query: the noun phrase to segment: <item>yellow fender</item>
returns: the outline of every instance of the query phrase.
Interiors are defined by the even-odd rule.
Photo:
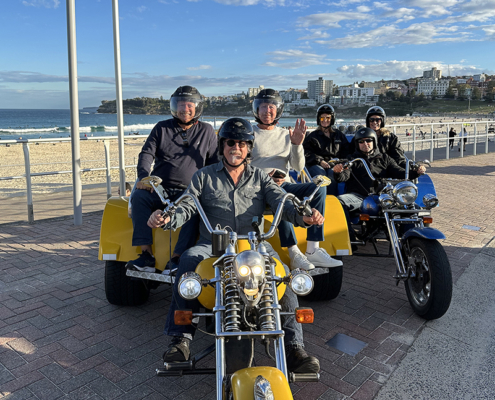
[[[260,375],[269,381],[275,399],[281,399],[288,400],[293,399],[292,393],[290,387],[286,378],[281,371],[273,367],[253,367],[239,370],[234,373],[231,378],[233,397],[236,400],[254,400],[254,389],[255,379]]]
[[[341,256],[352,255],[352,251],[345,214],[341,204],[335,196],[327,195],[326,200],[325,212],[324,235],[325,240],[319,244],[323,248],[332,256]],[[280,240],[278,235],[274,235],[269,241],[273,248],[279,255],[281,259],[285,264],[290,265],[290,257],[289,259],[287,248],[282,248],[280,244]],[[295,227],[294,230],[297,238],[298,246],[303,253],[306,251],[307,242],[306,237],[307,230],[305,228]],[[268,230],[273,220],[273,215],[265,215],[265,231]]]
[[[132,246],[132,239],[133,227],[131,218],[128,215],[128,197],[111,197],[107,202],[104,211],[101,224],[99,251],[98,260],[112,260],[125,262],[137,258],[141,251],[140,246]],[[170,230],[164,231],[161,229],[153,229],[153,243],[152,250],[155,257],[156,268],[163,271],[170,258],[169,246]],[[173,250],[177,242],[180,230],[172,231],[172,238],[171,249]],[[156,246],[157,242],[160,245]]]
[[[199,263],[195,271],[197,273],[204,279],[212,279],[215,275],[213,264],[217,259],[216,257],[206,259]],[[203,289],[198,299],[205,309],[213,309],[215,305],[215,288],[211,286],[205,286]],[[285,269],[279,260],[275,259],[276,263],[275,274],[280,277],[286,276]],[[236,251],[239,253],[242,251],[251,249],[247,240],[240,240],[236,243],[238,244]],[[285,292],[286,288],[285,284],[278,285],[278,298],[280,300]]]

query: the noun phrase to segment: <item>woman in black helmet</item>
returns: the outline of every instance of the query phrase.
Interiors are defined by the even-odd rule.
[[[386,114],[382,107],[374,106],[366,112],[366,127],[373,129],[376,133],[378,140],[378,147],[380,152],[388,155],[395,160],[396,163],[403,168],[405,168],[406,162],[404,151],[398,138],[394,133],[385,128],[386,120]]]
[[[332,179],[332,183],[327,188],[327,194],[333,195],[337,195],[337,183],[333,178],[332,164],[328,161],[335,158],[346,158],[349,152],[349,144],[345,135],[339,130],[335,130],[331,127],[335,124],[335,111],[331,105],[325,104],[318,108],[316,121],[318,128],[307,136],[303,144],[307,169],[312,176],[321,175],[325,175]]]

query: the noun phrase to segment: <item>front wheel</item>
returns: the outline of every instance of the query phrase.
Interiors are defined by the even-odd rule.
[[[437,240],[427,240],[419,238],[411,238],[405,252],[406,260],[409,266],[416,275],[408,279],[405,283],[406,293],[411,306],[416,314],[427,320],[437,319],[444,315],[448,309],[450,305],[452,294],[452,276],[450,264],[444,249]]]
[[[143,280],[137,279],[133,279],[126,275],[125,263],[116,261],[106,261],[105,266],[105,291],[107,299],[112,305],[135,306],[143,304],[148,300],[150,290]]]
[[[314,281],[314,288],[305,298],[311,301],[325,301],[335,299],[339,294],[341,289],[343,276],[343,266],[338,266],[340,267],[329,268],[327,273],[312,276]]]

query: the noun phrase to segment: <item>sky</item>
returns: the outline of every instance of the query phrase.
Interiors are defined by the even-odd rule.
[[[234,95],[260,85],[280,90],[291,88],[305,89],[308,81],[320,78],[333,80],[335,84],[346,85],[354,82],[399,79],[421,76],[423,71],[436,67],[442,69],[444,75],[458,76],[480,73],[495,74],[495,0],[402,0],[380,1],[348,0],[333,1],[309,0],[119,0],[119,17],[123,98],[170,96],[179,85],[193,85],[205,96]],[[53,108],[69,108],[67,24],[66,2],[62,0],[1,0],[0,5],[0,108],[48,109]],[[112,9],[112,0],[76,0],[77,70],[80,108],[100,106],[102,100],[116,99]]]

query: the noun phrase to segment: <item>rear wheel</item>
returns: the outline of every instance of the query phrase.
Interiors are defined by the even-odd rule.
[[[437,319],[444,315],[448,309],[450,305],[452,294],[452,275],[449,261],[444,249],[438,241],[434,240],[427,240],[419,238],[412,238],[409,242],[408,250],[405,251],[406,260],[416,275],[408,279],[405,283],[406,294],[411,305],[416,314],[427,320]]]
[[[329,268],[327,273],[312,276],[314,281],[314,288],[305,298],[311,301],[323,301],[335,299],[339,294],[341,289],[343,276],[343,266],[338,266],[340,267]]]
[[[125,263],[116,261],[106,261],[105,268],[105,291],[107,299],[110,304],[126,306],[135,306],[143,304],[148,300],[150,290],[144,281],[139,279],[132,279],[126,275]]]

